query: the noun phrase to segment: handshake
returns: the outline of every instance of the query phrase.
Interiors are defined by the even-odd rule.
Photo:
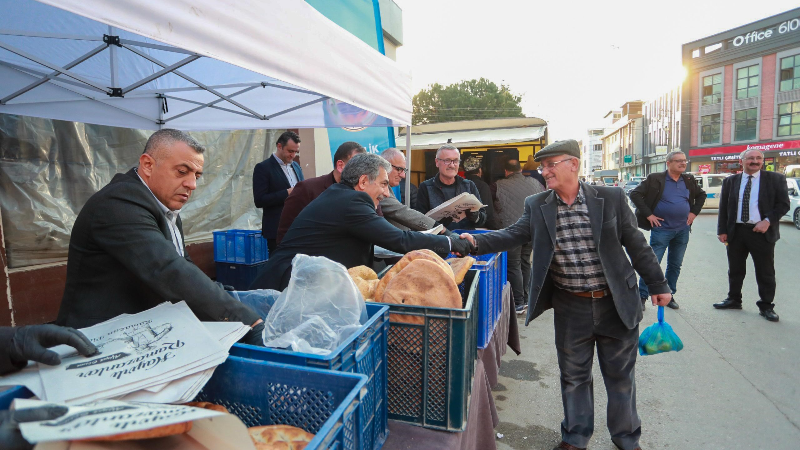
[[[451,251],[461,257],[463,257],[475,252],[477,249],[473,236],[467,233],[463,233],[459,236],[452,233],[449,237],[451,246]]]

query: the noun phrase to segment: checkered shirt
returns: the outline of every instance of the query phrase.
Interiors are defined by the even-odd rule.
[[[596,245],[593,239],[590,220],[582,186],[575,201],[572,205],[568,205],[554,192],[557,200],[556,241],[554,254],[550,269],[551,278],[557,288],[571,292],[586,292],[607,289],[608,285],[604,275]]]

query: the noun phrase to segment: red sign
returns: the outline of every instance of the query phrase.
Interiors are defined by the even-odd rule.
[[[711,164],[701,164],[699,165],[698,166],[698,172],[701,174],[706,174],[710,172]]]
[[[752,149],[764,152],[780,152],[785,151],[792,154],[779,156],[795,156],[800,154],[800,140],[793,141],[771,142],[729,146],[723,147],[701,148],[689,150],[689,157],[716,155],[725,154],[739,154],[744,151]]]

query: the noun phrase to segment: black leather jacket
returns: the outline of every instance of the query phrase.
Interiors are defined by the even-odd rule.
[[[667,171],[650,174],[643,182],[630,192],[630,198],[636,208],[636,213],[637,223],[640,229],[651,230],[651,224],[646,218],[651,215],[661,198],[664,190]],[[685,173],[681,175],[689,192],[689,196],[690,212],[698,216],[706,199],[706,194],[704,190],[699,187],[693,175]]]

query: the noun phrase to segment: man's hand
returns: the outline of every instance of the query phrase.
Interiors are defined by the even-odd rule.
[[[668,293],[663,294],[651,295],[651,299],[653,306],[667,306],[670,302],[672,298],[672,295]]]
[[[453,222],[453,218],[451,217],[445,217],[440,220],[439,219],[439,223],[443,225],[445,228],[450,226],[449,225]]]
[[[696,216],[694,213],[690,213],[688,214],[687,225],[692,225],[693,221],[695,220]]]
[[[480,210],[476,211],[468,211],[466,212],[466,216],[469,220],[470,222],[477,223],[480,219]]]
[[[21,364],[30,360],[49,365],[58,365],[61,361],[57,353],[46,348],[64,344],[74,347],[81,355],[91,356],[97,353],[98,349],[80,332],[74,329],[50,324],[25,326],[17,328],[10,343],[9,356],[12,362]]]
[[[473,235],[468,233],[462,233],[460,236],[460,238],[468,240],[473,246],[473,247],[477,247],[477,245],[476,243]]]
[[[719,236],[718,234],[718,239],[721,243],[726,244],[727,242],[727,234],[720,234]]]
[[[33,445],[27,442],[22,436],[17,423],[52,420],[60,417],[67,413],[68,409],[66,406],[56,405],[49,405],[40,407],[11,411],[0,411],[0,448],[11,450],[28,450],[33,448]]]
[[[647,217],[647,219],[650,223],[652,227],[660,227],[661,225],[661,221],[665,220],[664,219],[656,216],[652,213],[651,215]]]
[[[763,221],[758,222],[753,229],[755,232],[762,233],[766,233],[766,232],[770,226],[770,222],[766,220],[761,220]]]
[[[458,237],[451,237],[451,251],[461,257],[467,256],[469,254],[473,251],[474,247],[470,241],[466,239]]]
[[[293,187],[291,187],[287,189],[287,195],[291,194],[292,190],[293,192]]]

